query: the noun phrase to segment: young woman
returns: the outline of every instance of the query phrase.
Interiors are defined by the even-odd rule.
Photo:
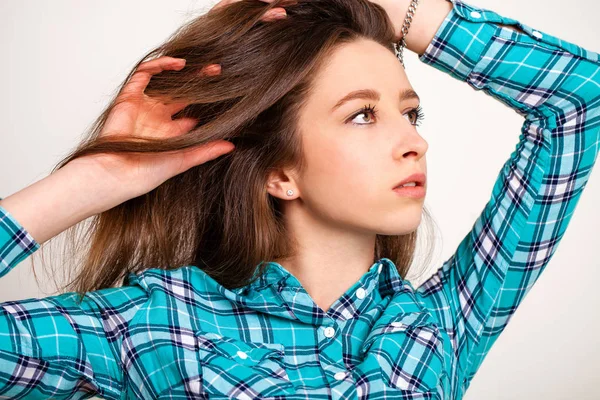
[[[228,0],[185,26],[136,65],[87,138],[50,176],[0,201],[0,277],[51,238],[92,216],[90,249],[70,292],[45,298],[0,303],[0,398],[209,398],[352,399],[357,398],[460,399],[498,336],[551,259],[566,229],[596,160],[600,127],[600,55],[493,12],[459,1],[429,0],[419,4],[406,0],[275,0],[271,2]],[[392,45],[404,37],[407,48],[424,62],[509,106],[525,119],[518,145],[499,173],[489,202],[453,256],[416,290],[405,277],[413,258],[417,231],[424,209],[427,143],[417,131],[422,108]],[[286,10],[286,15],[274,17],[273,10]],[[410,24],[403,23],[406,15],[415,15]]]

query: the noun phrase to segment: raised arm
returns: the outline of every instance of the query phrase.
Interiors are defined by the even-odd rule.
[[[40,299],[0,302],[0,398],[86,398],[96,395],[116,399],[121,396],[124,382],[120,356],[122,337],[131,319],[149,297],[141,286],[128,286],[119,288],[109,288],[87,293],[80,304],[75,292]],[[216,140],[200,146],[192,151],[155,154],[132,157],[117,153],[93,153],[75,158],[50,175],[0,201],[0,277],[5,275],[43,243],[77,223],[154,189],[168,179],[194,166],[215,158],[233,149],[232,143]],[[189,103],[182,102],[164,102],[145,95],[144,90],[152,76],[166,70],[182,70],[186,61],[164,56],[138,64],[119,94],[100,133],[100,137],[107,137],[118,133],[121,140],[130,137],[164,139],[187,133],[198,122],[190,119],[171,119]],[[214,69],[203,69],[197,74],[215,74]]]
[[[440,269],[417,289],[418,297],[434,314],[451,336],[465,390],[493,344],[504,329],[513,314],[546,267],[562,238],[588,180],[597,156],[600,131],[600,63],[598,54],[521,23],[514,19],[455,0],[452,8],[426,49],[419,57],[421,61],[493,97],[525,118],[516,148],[502,167],[492,190],[491,198],[455,252]]]

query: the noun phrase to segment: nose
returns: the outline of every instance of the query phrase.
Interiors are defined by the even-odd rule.
[[[409,157],[411,156],[420,159],[425,156],[428,149],[428,142],[417,132],[416,128],[412,127],[414,128],[405,129],[403,133],[404,133],[401,139],[400,138],[401,142],[397,148],[398,151],[396,155],[404,157]]]

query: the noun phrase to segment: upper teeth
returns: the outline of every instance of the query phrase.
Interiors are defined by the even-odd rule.
[[[409,186],[416,186],[416,183],[414,182],[410,182],[402,185],[400,185],[400,187]]]

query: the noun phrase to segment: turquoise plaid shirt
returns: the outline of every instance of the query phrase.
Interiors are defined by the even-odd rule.
[[[148,269],[138,275],[130,274],[124,286],[89,292],[81,305],[75,303],[75,293],[0,303],[0,398],[88,398],[95,394],[108,399],[200,398],[357,399],[461,399],[485,357],[554,254],[588,180],[597,155],[600,130],[600,55],[488,10],[457,1],[419,60],[497,99],[525,118],[517,146],[500,171],[487,204],[453,255],[428,280],[416,289],[399,275],[393,263],[385,257],[379,260],[325,312],[317,306],[296,278],[278,263],[268,262],[267,273],[252,285],[228,291],[195,265],[170,270]],[[40,247],[26,230],[4,209],[0,208],[0,277]],[[502,27],[500,23],[519,26],[525,33]]]

